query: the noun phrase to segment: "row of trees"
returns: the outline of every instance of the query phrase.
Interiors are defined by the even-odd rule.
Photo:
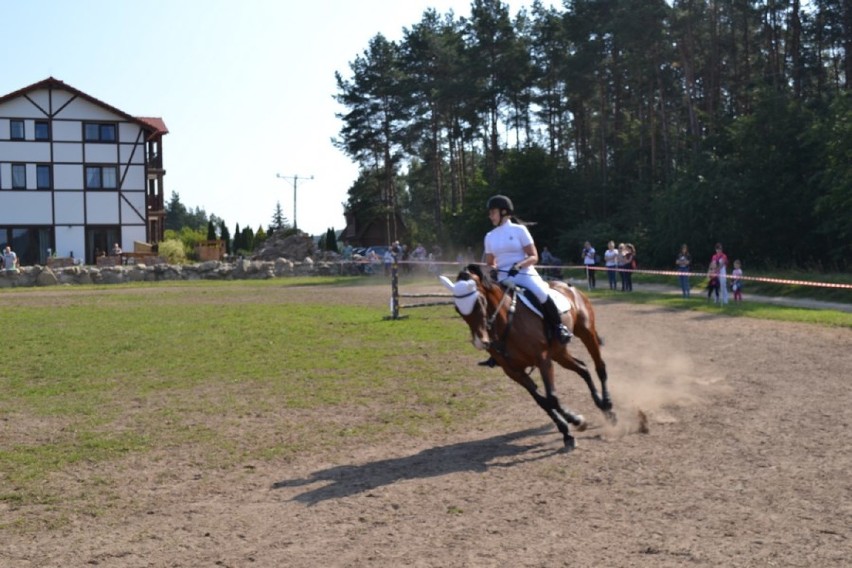
[[[280,202],[276,204],[270,223],[266,230],[261,226],[255,231],[247,225],[241,229],[239,223],[237,223],[232,237],[225,221],[214,214],[208,215],[203,208],[197,207],[193,210],[181,203],[179,194],[173,191],[166,207],[166,240],[180,240],[187,255],[192,255],[196,245],[204,241],[222,239],[225,243],[227,254],[248,255],[262,244],[270,233],[291,230],[290,224],[284,215]]]
[[[667,267],[683,241],[696,251],[711,251],[714,241],[753,265],[848,267],[852,252],[852,106],[850,95],[852,3],[842,0],[673,0],[565,0],[562,10],[537,3],[513,16],[501,0],[473,0],[469,18],[428,10],[395,43],[378,34],[350,64],[351,75],[335,74],[342,127],[334,144],[361,165],[361,173],[350,189],[347,208],[359,217],[396,218],[388,212],[401,211],[414,240],[460,248],[479,245],[488,225],[483,209],[488,194],[510,194],[521,216],[538,222],[532,229],[537,242],[572,260],[584,240],[591,239],[600,249],[607,240],[636,242],[643,262]]]

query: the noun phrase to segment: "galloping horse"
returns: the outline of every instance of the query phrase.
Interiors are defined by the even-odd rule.
[[[477,264],[470,264],[459,274],[455,283],[443,276],[439,277],[443,284],[453,292],[456,308],[470,328],[474,346],[487,351],[508,376],[526,389],[551,418],[563,436],[566,452],[575,448],[575,441],[569,430],[569,423],[582,432],[587,426],[585,418],[564,408],[555,394],[553,361],[581,376],[587,384],[595,404],[612,423],[616,420],[607,386],[606,366],[601,356],[601,340],[595,328],[595,315],[588,297],[578,289],[563,282],[550,281],[551,293],[558,305],[566,300],[569,305],[562,315],[564,324],[583,342],[595,363],[595,369],[601,384],[600,395],[585,364],[572,356],[565,345],[550,337],[539,315],[525,303],[516,301],[521,293],[512,287],[506,288],[495,282]],[[545,386],[545,396],[540,393],[537,385],[530,375],[532,368],[538,368]]]

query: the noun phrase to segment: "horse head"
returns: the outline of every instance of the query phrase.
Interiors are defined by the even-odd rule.
[[[492,341],[490,337],[489,304],[496,305],[498,300],[493,300],[497,294],[503,294],[500,289],[478,265],[471,264],[459,273],[455,282],[444,276],[439,277],[444,286],[452,292],[456,309],[467,324],[470,330],[473,344],[477,349],[486,350],[490,347]]]

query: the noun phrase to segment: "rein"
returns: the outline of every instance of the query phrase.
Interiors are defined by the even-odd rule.
[[[486,328],[490,335],[493,329],[493,324],[509,298],[509,305],[508,310],[507,323],[502,335],[497,341],[492,342],[497,350],[505,357],[508,358],[508,355],[503,348],[511,328],[516,310],[517,300],[516,288],[510,285],[504,293],[501,299],[495,307],[494,313],[486,319]]]

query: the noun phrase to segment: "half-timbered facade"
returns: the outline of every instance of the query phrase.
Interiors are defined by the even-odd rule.
[[[18,255],[22,265],[45,263],[49,249],[58,256],[73,256],[92,264],[98,252],[111,250],[116,243],[131,251],[135,241],[151,243],[162,240],[164,219],[162,139],[168,132],[162,119],[131,116],[52,77],[0,97],[0,246],[10,245]]]

